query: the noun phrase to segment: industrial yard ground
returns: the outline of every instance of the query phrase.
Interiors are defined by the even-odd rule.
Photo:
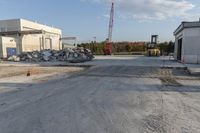
[[[169,61],[169,57],[157,57],[129,56],[98,56],[94,61],[81,64],[53,63],[42,63],[38,64],[16,63],[5,62],[0,65],[0,132],[3,133],[200,133],[200,76],[190,74],[185,65],[173,61]],[[27,71],[31,71],[31,77],[26,76]]]

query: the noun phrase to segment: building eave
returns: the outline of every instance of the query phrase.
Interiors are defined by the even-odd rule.
[[[186,28],[200,28],[200,22],[198,21],[194,21],[196,22],[182,22],[180,26],[179,24],[179,26],[174,32],[175,37],[177,34],[178,34]]]

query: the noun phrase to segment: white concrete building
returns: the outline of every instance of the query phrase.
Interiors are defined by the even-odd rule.
[[[184,63],[200,63],[200,21],[196,21],[198,22],[182,22],[182,24],[176,29],[174,33],[175,37],[175,52],[174,57],[175,59],[180,61]]]
[[[61,39],[62,31],[59,29],[40,24],[26,20],[22,19],[14,19],[12,20],[0,20],[0,58],[5,58],[8,56],[21,53],[22,52],[28,52],[37,50],[39,51],[45,49],[53,49],[57,50],[62,49],[62,44]]]

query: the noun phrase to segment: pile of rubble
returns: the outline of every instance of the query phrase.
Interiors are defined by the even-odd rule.
[[[8,58],[8,61],[17,61],[36,62],[45,62],[62,61],[66,61],[72,63],[76,63],[88,61],[91,61],[94,57],[90,50],[88,49],[80,48],[76,48],[72,49],[68,48],[69,49],[58,50],[60,51],[54,50],[47,50],[37,51],[29,52],[25,52],[21,54],[16,56],[12,56]]]

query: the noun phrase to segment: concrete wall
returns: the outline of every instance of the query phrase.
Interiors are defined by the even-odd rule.
[[[200,63],[200,28],[188,28],[184,30],[184,40],[185,38],[184,42],[183,57],[183,61],[185,61],[187,63]]]
[[[60,50],[62,48],[60,40],[60,36],[59,35],[43,34],[34,34],[30,35],[24,35],[22,38],[22,51],[26,52],[31,51],[38,50],[49,49]]]
[[[175,59],[177,59],[177,53],[178,39],[181,38],[183,39],[182,46],[182,57],[181,61],[185,63],[200,63],[200,28],[185,28],[183,31],[176,35],[175,44]]]
[[[26,35],[22,36],[22,42],[21,40],[22,44],[22,52],[29,52],[39,50],[41,50],[41,46],[42,42],[40,42],[40,38],[42,38],[42,35],[36,35],[30,34],[32,35]]]
[[[17,48],[17,40],[15,38],[11,37],[0,37],[0,58],[6,58],[7,56],[7,48]]]

